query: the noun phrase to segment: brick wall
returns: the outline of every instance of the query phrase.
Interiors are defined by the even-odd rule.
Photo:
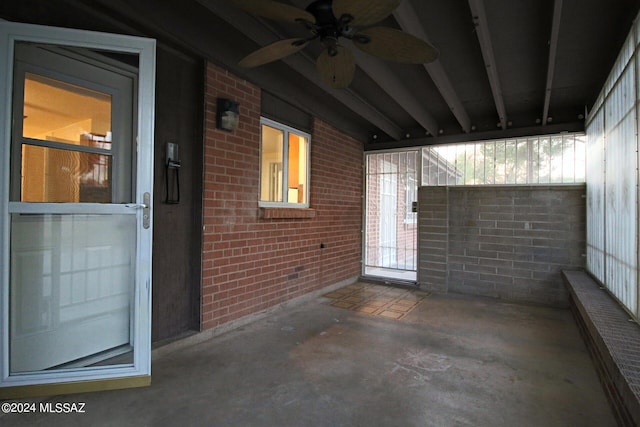
[[[583,268],[585,248],[585,185],[562,185],[558,186],[517,186],[465,187],[422,187],[419,192],[419,280],[427,289],[493,297],[565,307],[568,303],[567,294],[560,275],[561,270]],[[445,283],[439,279],[446,273]]]
[[[263,310],[318,289],[359,276],[361,272],[362,182],[362,144],[319,120],[315,120],[311,140],[311,159],[310,210],[293,218],[283,218],[288,212],[280,210],[266,214],[258,206],[259,188],[260,88],[209,63],[206,78],[203,225],[202,328],[208,329]],[[240,102],[240,127],[231,133],[215,129],[216,100],[219,96]]]

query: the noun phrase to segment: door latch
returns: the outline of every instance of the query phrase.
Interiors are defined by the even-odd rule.
[[[150,204],[151,206],[150,193],[146,191],[143,195],[143,203],[145,206],[143,209],[143,228],[148,229],[150,226]]]
[[[132,203],[124,205],[129,208],[143,209],[143,228],[148,229],[150,226],[150,204],[151,206],[150,193],[146,191],[143,195],[143,203]]]

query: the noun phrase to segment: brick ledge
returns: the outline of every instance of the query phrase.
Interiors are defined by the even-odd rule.
[[[265,219],[311,219],[316,217],[316,210],[309,208],[269,208],[262,207],[260,210],[260,218]]]
[[[618,422],[622,426],[635,426],[640,425],[640,329],[637,323],[629,321],[630,317],[624,309],[600,285],[597,281],[584,271],[563,271],[562,275],[570,294],[571,308],[595,365],[599,376]]]

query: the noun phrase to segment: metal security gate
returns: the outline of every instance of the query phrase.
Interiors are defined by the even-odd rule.
[[[419,180],[419,150],[387,152],[365,154],[366,174],[365,245],[364,275],[407,281],[415,281],[417,269],[417,213],[412,211],[413,202],[417,202],[417,192]]]

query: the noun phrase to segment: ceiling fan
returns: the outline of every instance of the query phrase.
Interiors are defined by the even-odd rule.
[[[356,66],[353,53],[340,43],[340,38],[351,40],[354,46],[367,53],[386,60],[415,64],[432,62],[438,58],[439,52],[432,45],[407,33],[393,28],[380,26],[371,26],[391,14],[400,4],[402,0],[315,0],[305,10],[286,4],[270,0],[231,0],[235,5],[250,13],[281,22],[298,22],[305,26],[311,33],[310,37],[285,39],[265,46],[250,54],[240,61],[239,65],[248,68],[255,67],[284,58],[297,52],[314,40],[319,39],[323,46],[323,51],[317,59],[317,68],[321,78],[333,88],[340,89],[348,87],[354,77]]]

